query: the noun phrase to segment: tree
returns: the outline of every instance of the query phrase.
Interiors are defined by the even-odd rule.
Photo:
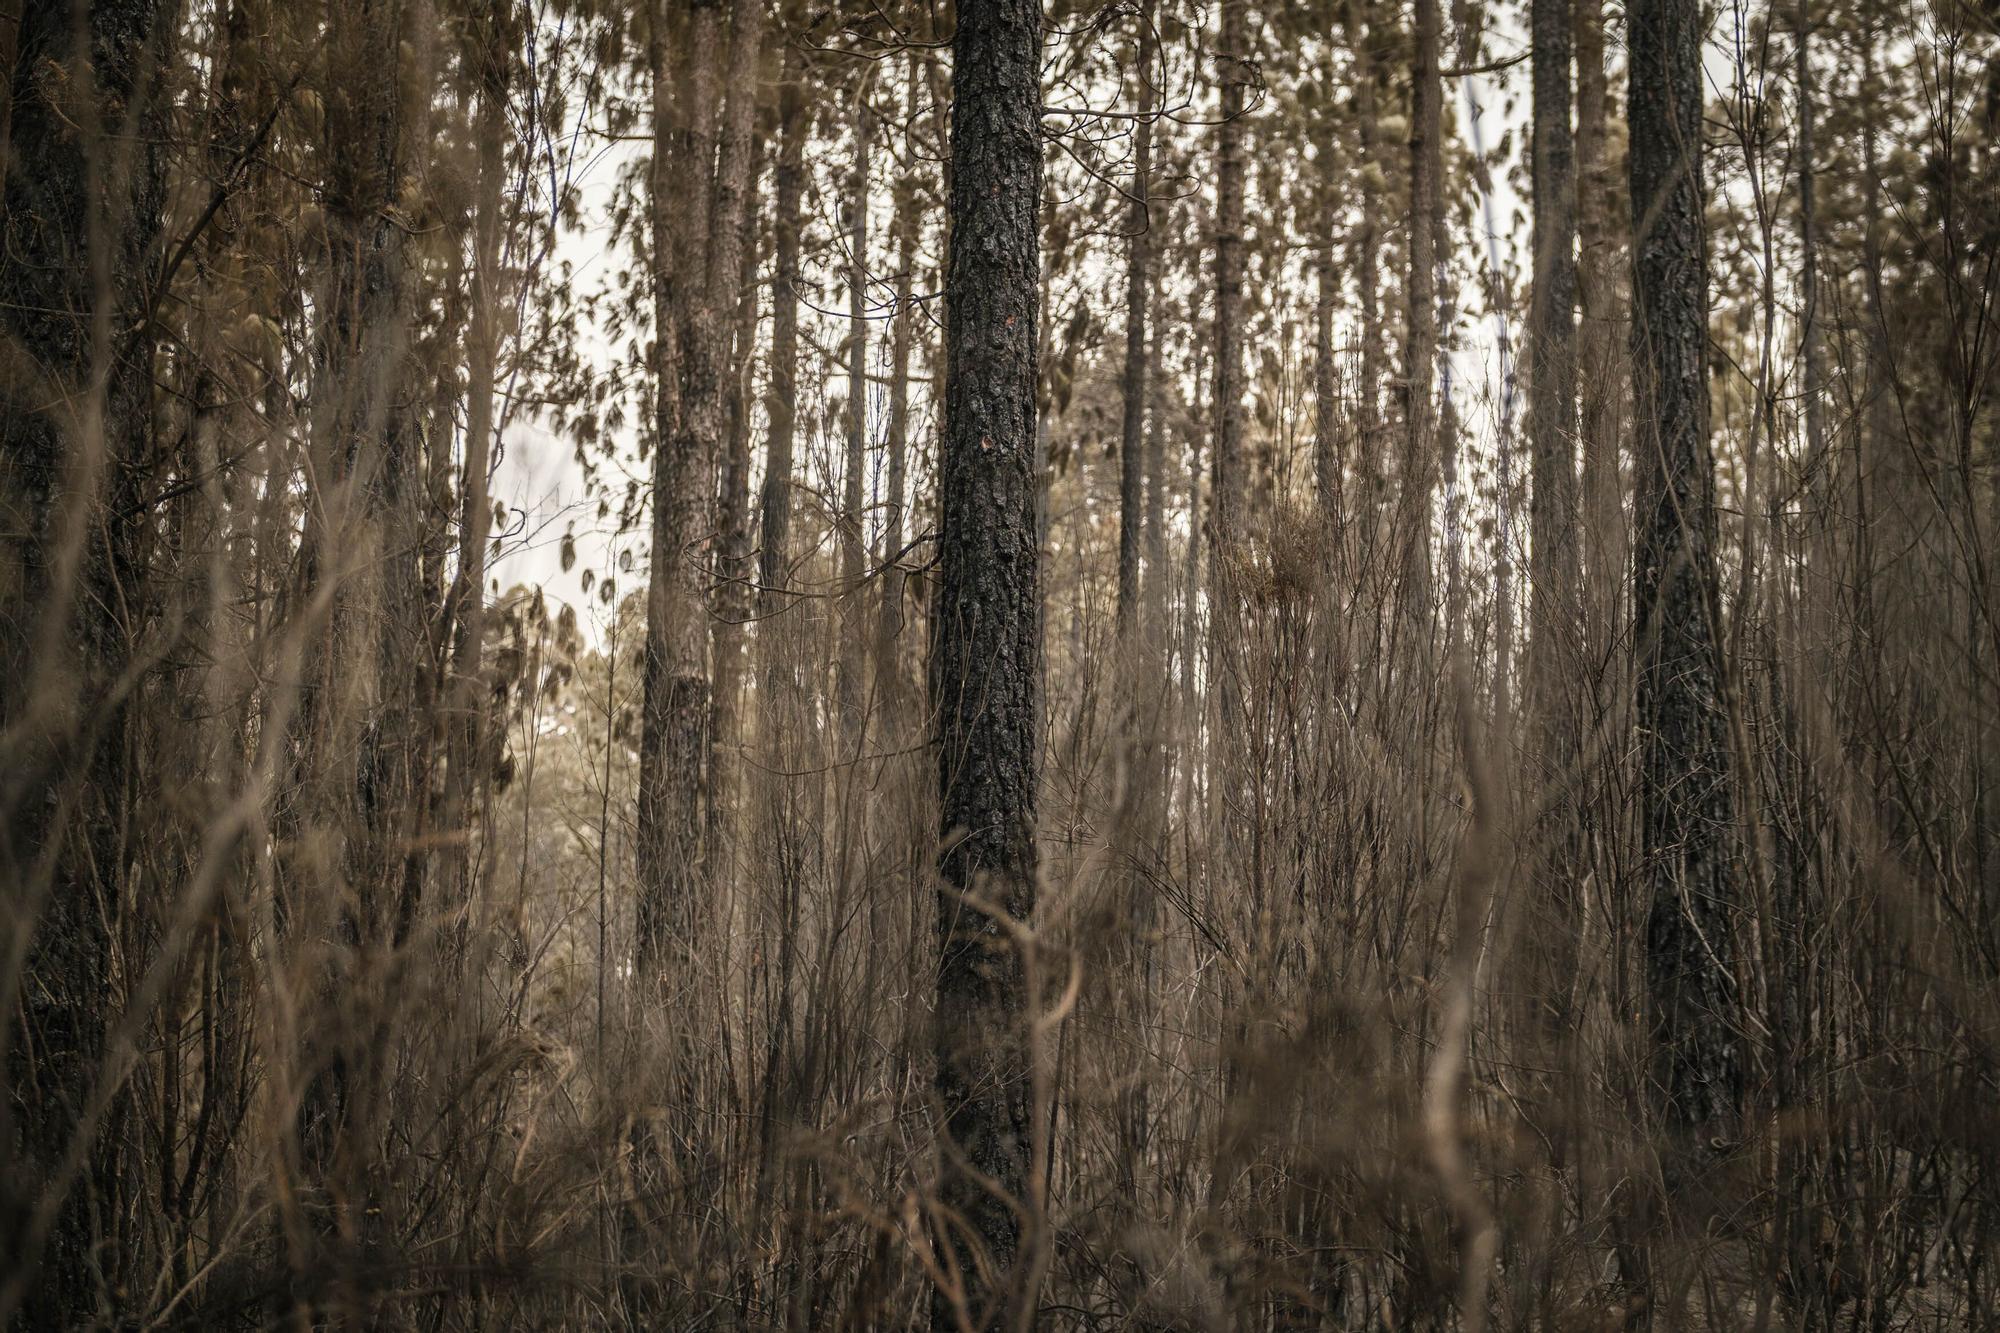
[[[1696,0],[1641,0],[1630,7],[1629,123],[1633,274],[1633,360],[1638,437],[1635,584],[1641,831],[1647,868],[1646,973],[1654,1054],[1653,1095],[1667,1145],[1666,1182],[1670,1197],[1693,1185],[1719,1152],[1738,1141],[1743,1072],[1733,971],[1738,888],[1734,858],[1725,676],[1718,631],[1715,500],[1706,375],[1709,297],[1703,215],[1701,16]]]
[[[1041,668],[1035,457],[1040,197],[1040,0],[970,0],[960,6],[954,39],[946,335],[946,415],[938,482],[939,532],[929,680],[940,805],[936,1091],[943,1120],[940,1193],[944,1261],[954,1269],[977,1327],[1029,1299],[1020,1207],[1032,1218],[1030,1162],[1033,1003],[1022,936],[1035,902],[1035,824]],[[955,1303],[941,1287],[932,1303],[933,1327],[955,1327]]]
[[[1429,544],[1438,438],[1436,383],[1439,341],[1437,295],[1437,220],[1441,197],[1442,142],[1440,57],[1442,20],[1438,0],[1416,0],[1408,152],[1410,208],[1404,372],[1407,401],[1397,539],[1401,544],[1401,595],[1404,621],[1420,647],[1430,642],[1429,606],[1432,594]]]
[[[763,6],[758,0],[734,0],[725,43],[720,0],[693,0],[677,68],[669,68],[666,6],[654,14],[649,41],[655,156],[651,181],[654,342],[654,501],[638,807],[640,972],[648,975],[671,960],[678,969],[692,958],[703,883],[712,687],[709,665],[709,582],[701,555],[712,528],[714,475],[726,420],[733,285],[740,282],[753,119]],[[723,116],[725,57],[727,61],[727,116]]]
[[[1528,334],[1531,382],[1530,406],[1532,591],[1530,688],[1536,693],[1535,720],[1542,769],[1560,774],[1570,757],[1559,735],[1565,702],[1560,696],[1573,676],[1565,660],[1575,643],[1577,568],[1575,321],[1576,286],[1576,177],[1570,120],[1572,107],[1571,14],[1570,0],[1534,0],[1531,16],[1533,95],[1532,130],[1532,201],[1534,221],[1534,272]]]

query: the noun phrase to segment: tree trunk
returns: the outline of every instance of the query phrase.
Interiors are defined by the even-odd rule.
[[[1578,381],[1585,569],[1587,576],[1589,661],[1599,664],[1607,658],[1615,635],[1626,569],[1621,472],[1617,428],[1623,397],[1623,369],[1616,329],[1620,323],[1616,253],[1622,244],[1612,199],[1616,181],[1607,146],[1609,99],[1605,55],[1603,0],[1575,0],[1576,124],[1576,181],[1579,198],[1580,255],[1577,292],[1582,315],[1582,343]]]
[[[467,342],[468,388],[457,576],[450,603],[457,636],[451,666],[445,798],[439,822],[450,841],[449,909],[463,916],[469,909],[469,810],[485,764],[486,744],[480,676],[483,651],[486,569],[492,507],[488,486],[495,421],[496,368],[499,350],[498,313],[506,298],[500,264],[506,106],[510,54],[504,45],[510,26],[496,17],[485,32],[479,68],[477,209],[474,221],[472,314]],[[447,927],[453,939],[446,955],[455,967],[463,948],[463,920]]]
[[[729,116],[719,129],[724,48],[720,0],[697,0],[691,7],[681,67],[669,83],[664,34],[656,28],[651,40],[656,155],[652,180],[656,398],[653,531],[643,692],[637,840],[639,891],[637,946],[639,975],[653,986],[666,966],[677,974],[696,957],[695,931],[702,914],[712,684],[708,662],[710,580],[702,553],[713,550],[714,478],[725,420],[729,322],[745,231],[750,132],[763,8],[756,0],[734,0],[728,55]],[[677,114],[671,93],[685,89],[686,111]]]
[[[902,553],[908,482],[908,451],[910,424],[909,377],[918,319],[914,296],[921,214],[915,174],[906,165],[900,169],[896,186],[893,228],[898,254],[892,337],[882,581],[877,630],[876,677],[888,727],[900,728],[907,693],[898,644],[902,630],[905,583]],[[906,81],[905,124],[913,124],[918,113],[917,70],[913,60]],[[902,748],[898,738],[888,748]]]
[[[1039,549],[1036,542],[1034,461],[1040,184],[1040,0],[964,0],[955,32],[946,347],[946,427],[940,463],[938,585],[931,628],[930,705],[936,718],[941,834],[935,1091],[944,1117],[940,1196],[955,1218],[943,1231],[942,1256],[965,1283],[967,1308],[978,1327],[1004,1307],[1024,1326],[1032,1314],[1031,1268],[1042,1225],[1039,1172],[1031,1171],[1032,998],[1016,929],[1027,924],[1034,908],[1037,854],[1034,842],[1041,677]],[[941,1288],[932,1299],[933,1327],[956,1328],[956,1303]]]
[[[1408,400],[1397,535],[1402,555],[1402,603],[1405,620],[1420,652],[1428,653],[1431,588],[1430,533],[1434,479],[1438,456],[1436,381],[1438,353],[1436,234],[1431,221],[1438,208],[1442,157],[1440,53],[1441,18],[1438,0],[1416,0],[1409,149],[1410,211],[1409,265],[1406,286],[1407,339],[1404,374]]]
[[[1641,826],[1650,897],[1645,944],[1654,1056],[1653,1092],[1666,1147],[1666,1182],[1670,1197],[1684,1194],[1714,1161],[1718,1146],[1737,1142],[1742,1073],[1732,961],[1738,890],[1733,862],[1725,681],[1717,628],[1714,475],[1708,435],[1707,356],[1708,287],[1703,223],[1701,19],[1697,0],[1636,0],[1630,7],[1629,100],[1635,378],[1638,480],[1635,589]]]
[[[756,274],[759,250],[755,224],[763,152],[761,134],[750,141],[735,307],[726,337],[729,353],[725,410],[727,438],[719,476],[719,557],[715,591],[714,666],[715,685],[710,726],[710,800],[706,833],[711,879],[721,871],[730,814],[737,798],[736,753],[741,742],[741,693],[746,626],[752,612],[753,538],[750,507],[751,437],[750,374],[754,360],[758,305]]]
[[[848,338],[847,342],[848,396],[840,527],[840,654],[838,666],[839,705],[843,722],[842,740],[851,751],[858,750],[862,733],[864,636],[865,516],[867,437],[867,264],[870,158],[874,125],[867,103],[868,81],[865,71],[856,92],[853,160],[849,196]]]
[[[1130,644],[1138,620],[1144,495],[1144,431],[1148,386],[1147,303],[1151,279],[1151,213],[1148,199],[1152,138],[1154,62],[1153,8],[1150,0],[1140,8],[1138,49],[1139,99],[1133,133],[1133,160],[1126,283],[1126,346],[1121,388],[1122,408],[1117,616],[1121,643]]]
[[[778,95],[779,149],[773,175],[773,228],[772,327],[767,407],[768,429],[765,472],[760,495],[760,548],[758,613],[761,622],[760,639],[774,631],[770,618],[785,610],[784,589],[789,577],[789,542],[797,408],[797,326],[805,146],[810,130],[810,110],[801,85],[804,75],[796,55],[786,52]],[[763,654],[768,665],[773,655]]]
[[[1211,884],[1220,885],[1232,877],[1244,803],[1238,787],[1244,776],[1240,760],[1244,714],[1238,585],[1231,568],[1242,533],[1244,390],[1242,327],[1245,225],[1243,117],[1249,66],[1242,0],[1220,0],[1217,63],[1221,105],[1217,124],[1213,442],[1207,542],[1210,616],[1208,656],[1210,751],[1213,775]]]
[[[1529,687],[1545,778],[1559,773],[1571,757],[1559,734],[1575,640],[1577,579],[1575,445],[1577,427],[1575,370],[1576,196],[1571,120],[1571,0],[1532,0],[1532,201],[1534,224],[1534,276],[1529,317],[1532,576]]]
[[[1358,444],[1358,467],[1364,476],[1362,555],[1365,559],[1379,541],[1385,486],[1380,434],[1380,389],[1385,338],[1380,335],[1380,231],[1381,187],[1387,183],[1378,159],[1376,82],[1378,75],[1372,53],[1376,35],[1372,0],[1349,0],[1343,15],[1355,62],[1355,112],[1358,123],[1359,189],[1359,217],[1349,239],[1357,287],[1360,381],[1355,390]]]

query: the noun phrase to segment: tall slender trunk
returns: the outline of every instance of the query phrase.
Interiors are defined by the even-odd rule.
[[[1531,13],[1532,81],[1532,184],[1534,275],[1529,316],[1531,493],[1530,532],[1532,558],[1529,690],[1544,770],[1557,769],[1567,764],[1569,751],[1560,734],[1576,628],[1578,570],[1575,444],[1577,427],[1575,367],[1576,237],[1576,189],[1572,130],[1571,0],[1534,0]]]
[[[1814,154],[1816,109],[1810,56],[1811,10],[1807,0],[1800,0],[1795,12],[1795,82],[1797,86],[1798,226],[1800,250],[1799,295],[1799,352],[1801,364],[1807,476],[1825,505],[1830,482],[1824,475],[1828,445],[1825,418],[1825,383],[1819,303],[1819,265]]]
[[[788,50],[783,58],[778,95],[779,150],[773,173],[773,231],[772,328],[766,415],[768,422],[765,473],[760,494],[759,591],[760,644],[766,633],[776,637],[771,618],[785,610],[784,590],[789,577],[792,478],[797,414],[798,306],[805,146],[810,132],[810,109],[802,87],[804,75],[797,56]],[[768,666],[774,655],[766,651],[763,658]]]
[[[1315,416],[1314,452],[1316,493],[1322,540],[1327,543],[1329,553],[1338,556],[1343,534],[1342,492],[1344,463],[1341,456],[1340,437],[1343,426],[1340,416],[1335,341],[1335,313],[1339,298],[1339,283],[1330,228],[1316,258],[1313,377]]]
[[[643,690],[637,841],[639,888],[637,947],[640,975],[653,985],[666,965],[678,975],[693,958],[704,905],[712,680],[709,665],[709,577],[703,552],[714,551],[714,480],[726,417],[728,339],[745,230],[755,80],[764,7],[756,0],[734,0],[726,44],[720,0],[696,0],[690,7],[680,69],[668,70],[664,32],[656,26],[650,48],[656,151],[652,182],[656,397],[653,543]],[[728,116],[720,115],[727,49]],[[674,91],[684,92],[685,109],[674,106]]]
[[[1221,0],[1217,57],[1220,91],[1216,175],[1214,431],[1210,528],[1211,562],[1225,561],[1241,520],[1244,421],[1242,323],[1245,228],[1243,119],[1248,68],[1243,0]],[[1218,634],[1226,631],[1225,597],[1217,596]]]
[[[1600,665],[1614,640],[1626,570],[1621,471],[1617,428],[1623,397],[1623,360],[1615,331],[1620,322],[1616,255],[1623,243],[1611,198],[1617,181],[1608,155],[1607,130],[1610,103],[1606,65],[1603,0],[1574,0],[1576,87],[1575,181],[1579,199],[1577,293],[1582,319],[1581,349],[1578,360],[1579,429],[1582,457],[1583,568],[1586,572],[1588,661]]]
[[[500,263],[506,106],[510,55],[501,47],[502,11],[487,28],[479,51],[477,129],[478,169],[472,280],[472,307],[467,340],[468,387],[464,460],[462,472],[457,574],[450,598],[449,615],[456,623],[447,711],[448,746],[444,798],[439,821],[451,847],[447,908],[462,915],[470,909],[469,819],[472,799],[485,766],[486,741],[480,680],[484,636],[486,565],[492,509],[489,488],[495,418],[496,370],[499,350],[498,313],[506,297]],[[463,945],[455,941],[447,956],[455,966]],[[462,926],[453,926],[452,934],[462,940]]]
[[[1147,482],[1151,462],[1146,420],[1152,395],[1148,311],[1152,285],[1154,218],[1150,195],[1157,50],[1154,3],[1144,0],[1137,15],[1136,71],[1140,86],[1133,136],[1133,166],[1128,231],[1125,360],[1121,382],[1120,507],[1117,601],[1119,667],[1130,683],[1120,704],[1122,787],[1117,821],[1119,882],[1128,907],[1116,955],[1122,971],[1113,994],[1121,998],[1114,1013],[1126,1018],[1133,1033],[1143,1033],[1149,1017],[1148,981],[1155,910],[1143,867],[1151,864],[1165,826],[1165,790],[1158,758],[1162,703],[1158,618],[1148,613],[1142,599],[1157,594],[1164,572],[1150,522]],[[1118,1178],[1121,1202],[1137,1211],[1139,1172],[1147,1141],[1149,1061],[1144,1036],[1138,1038],[1135,1058],[1119,1079]],[[1141,580],[1142,552],[1147,560],[1146,587]]]
[[[1441,18],[1438,0],[1416,0],[1412,79],[1412,110],[1409,139],[1410,224],[1406,297],[1406,342],[1404,378],[1408,401],[1396,540],[1402,552],[1401,597],[1405,620],[1421,651],[1428,652],[1431,589],[1430,540],[1432,497],[1438,459],[1436,380],[1439,342],[1437,308],[1437,237],[1432,220],[1438,208],[1442,157],[1440,52]]]
[[[1239,558],[1243,521],[1244,380],[1242,334],[1245,225],[1245,155],[1243,119],[1250,71],[1243,0],[1219,0],[1217,74],[1220,84],[1216,148],[1215,306],[1211,478],[1207,535],[1211,763],[1216,779],[1213,790],[1214,882],[1220,884],[1234,874],[1233,855],[1243,803],[1238,794],[1243,717],[1238,588],[1230,563]]]
[[[1147,304],[1150,287],[1152,233],[1149,194],[1154,98],[1154,6],[1147,0],[1138,14],[1140,34],[1137,50],[1139,98],[1133,132],[1133,167],[1128,227],[1125,356],[1121,385],[1122,406],[1117,611],[1120,641],[1129,644],[1138,622],[1144,493],[1144,431],[1150,369],[1147,339]]]
[[[653,494],[635,842],[638,889],[636,935],[637,975],[652,984],[694,887],[688,873],[698,862],[700,781],[705,749],[699,729],[708,720],[700,576],[689,567],[689,545],[703,524],[707,475],[699,460],[683,456],[678,315],[674,287],[690,280],[677,266],[676,212],[700,207],[679,176],[687,163],[704,161],[684,139],[673,94],[678,72],[668,67],[667,34],[656,25],[649,44],[654,152],[650,181],[653,342],[650,370],[653,380]],[[693,106],[713,94],[712,80],[687,85],[691,122],[702,118]],[[712,66],[715,55],[712,31],[700,53],[702,65]]]
[[[719,554],[714,600],[714,688],[710,727],[710,796],[706,837],[711,879],[723,869],[715,860],[725,855],[730,815],[737,796],[736,752],[741,740],[741,694],[746,626],[752,612],[753,522],[750,503],[751,443],[750,374],[754,360],[758,305],[756,274],[759,256],[755,224],[763,153],[761,135],[751,138],[735,304],[726,337],[729,357],[725,393],[725,441],[719,477]],[[739,90],[746,100],[755,96],[752,90]]]
[[[848,398],[840,523],[840,653],[838,665],[839,705],[843,721],[843,742],[851,749],[859,745],[864,697],[864,633],[865,515],[867,440],[867,368],[868,346],[867,283],[870,156],[874,126],[867,100],[868,82],[865,72],[856,92],[852,170],[847,201],[849,210],[848,329],[847,342]]]
[[[1565,1009],[1569,979],[1575,975],[1579,827],[1569,795],[1577,753],[1576,682],[1581,662],[1576,468],[1577,402],[1575,335],[1577,198],[1571,118],[1573,94],[1571,0],[1534,0],[1531,12],[1533,277],[1528,327],[1531,570],[1526,698],[1529,716],[1526,793],[1531,810],[1542,816],[1532,839],[1537,906],[1548,926],[1548,951],[1534,959],[1530,1029],[1558,1040],[1570,1027]]]
[[[940,1195],[955,1220],[943,1230],[942,1252],[963,1281],[975,1327],[1004,1308],[1007,1326],[1029,1327],[1044,1212],[1035,1148],[1033,997],[1018,929],[1033,915],[1036,876],[1035,819],[1041,684],[1040,579],[1034,475],[1041,175],[1039,0],[964,0],[954,36],[946,354],[946,426],[940,463],[938,582],[931,624],[930,702],[935,718],[941,825],[935,1092],[944,1115]],[[933,1328],[957,1327],[956,1305],[941,1288],[931,1302]]]
[[[907,691],[899,644],[904,617],[905,578],[902,552],[907,504],[910,421],[910,369],[918,320],[915,304],[915,272],[918,260],[921,218],[916,177],[907,164],[898,169],[892,230],[898,253],[892,335],[882,572],[874,670],[888,728],[900,729]],[[907,76],[905,92],[905,124],[913,124],[918,112],[918,69],[913,57]],[[902,748],[898,738],[888,748]]]
[[[1733,848],[1726,684],[1717,626],[1716,519],[1706,374],[1708,286],[1703,219],[1701,19],[1697,0],[1636,0],[1630,7],[1629,111],[1633,270],[1633,359],[1639,439],[1635,601],[1641,829],[1650,898],[1645,945],[1657,1111],[1667,1141],[1666,1182],[1671,1198],[1696,1187],[1721,1145],[1736,1142],[1743,1072],[1732,959],[1739,894]]]
[[[1382,457],[1380,391],[1383,374],[1383,346],[1380,319],[1380,235],[1381,187],[1387,183],[1378,157],[1376,84],[1378,73],[1372,51],[1377,36],[1373,0],[1348,0],[1342,15],[1354,53],[1355,112],[1358,124],[1359,190],[1357,222],[1350,235],[1351,260],[1356,276],[1360,381],[1355,390],[1358,463],[1365,484],[1362,502],[1364,558],[1376,548],[1385,492],[1385,471]]]

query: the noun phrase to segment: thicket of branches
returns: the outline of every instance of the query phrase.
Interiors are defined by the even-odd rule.
[[[2000,1328],[2000,14],[1990,0],[1410,0],[889,0],[29,0],[0,19],[0,1322],[25,1327],[1454,1328]],[[585,499],[541,504],[519,460],[540,456]]]

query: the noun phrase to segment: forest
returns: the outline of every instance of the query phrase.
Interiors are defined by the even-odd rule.
[[[1432,1330],[2000,1330],[2000,4],[1993,0],[11,0],[0,8],[0,1329]]]

